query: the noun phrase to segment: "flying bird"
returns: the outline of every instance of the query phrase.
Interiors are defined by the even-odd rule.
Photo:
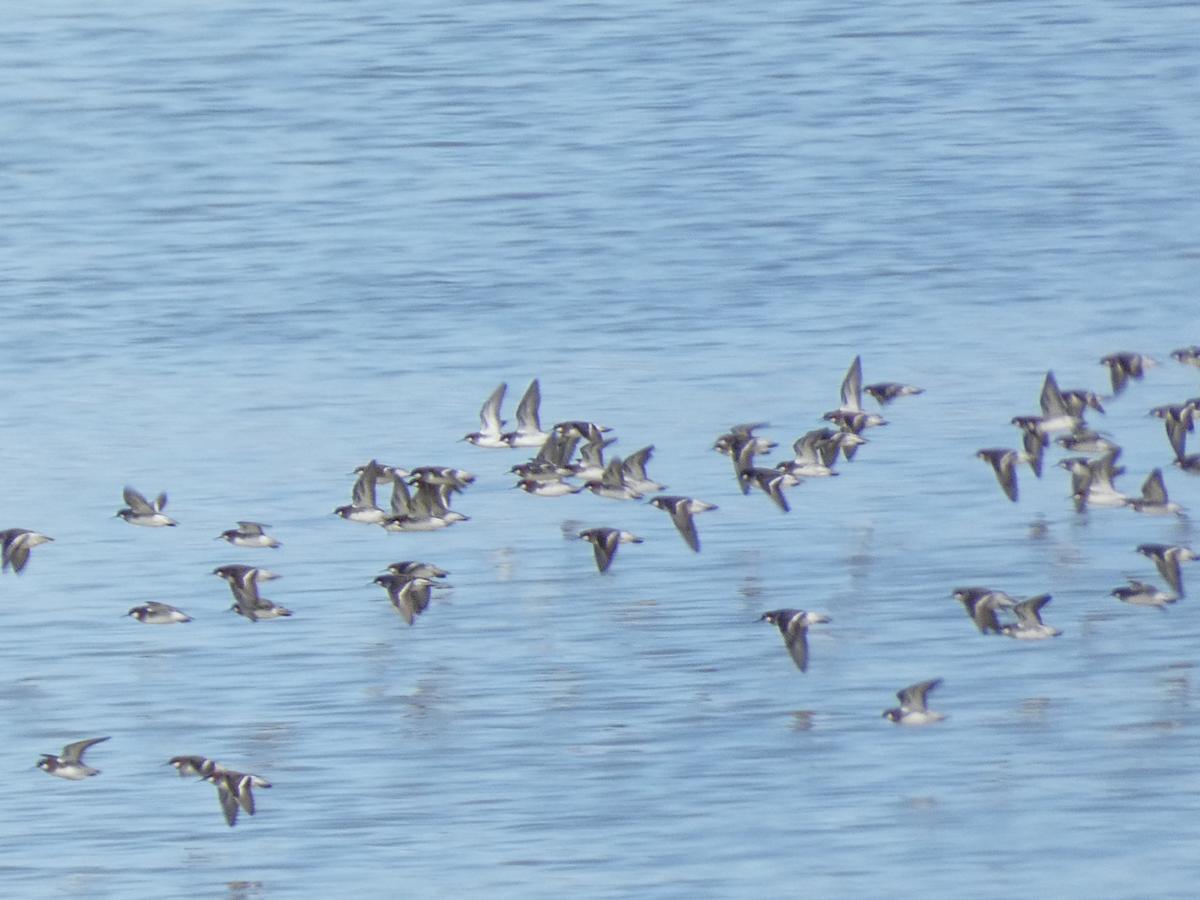
[[[1018,486],[1015,468],[1018,463],[1025,460],[1023,455],[1014,450],[1003,448],[989,448],[981,450],[976,453],[977,457],[989,463],[993,469],[998,482],[1008,499],[1013,502],[1018,502]]]
[[[503,433],[504,421],[500,419],[500,409],[506,390],[506,384],[502,383],[487,399],[480,410],[481,430],[467,435],[463,439],[476,446],[492,449],[501,449],[510,447]]]
[[[973,621],[981,633],[1001,633],[1001,628],[996,615],[996,610],[1015,606],[1016,601],[1003,592],[981,587],[967,587],[954,590],[951,595],[962,603],[968,615]]]
[[[163,602],[150,602],[143,605],[135,607],[128,612],[126,616],[132,617],[145,624],[158,625],[191,622],[193,618],[176,608]]]
[[[14,573],[20,573],[27,564],[31,548],[40,544],[53,541],[53,539],[43,534],[26,529],[14,528],[0,531],[0,541],[2,541],[2,570],[7,570],[11,567]]]
[[[249,548],[278,548],[280,543],[265,533],[265,528],[271,527],[254,522],[238,521],[238,529],[230,529],[221,533],[217,539],[224,539],[232,545]]]
[[[1000,629],[1003,634],[1012,638],[1024,640],[1039,640],[1061,635],[1061,631],[1045,624],[1041,621],[1040,610],[1051,600],[1051,595],[1043,594],[1015,604],[1013,611],[1017,618],[1016,624],[1003,624]]]
[[[1164,609],[1166,605],[1177,602],[1179,597],[1159,590],[1147,583],[1130,578],[1128,585],[1115,588],[1109,593],[1123,602],[1133,605],[1152,606]]]
[[[1187,547],[1156,544],[1142,544],[1136,548],[1137,552],[1145,556],[1154,562],[1160,574],[1180,599],[1185,593],[1182,580],[1181,569],[1181,563],[1192,561],[1198,558],[1197,554]]]
[[[831,622],[830,618],[816,613],[793,609],[781,609],[764,613],[758,621],[767,621],[777,626],[783,637],[786,646],[797,668],[804,673],[807,669],[808,659],[807,629],[814,624]]]
[[[123,493],[123,498],[128,507],[118,511],[115,515],[132,524],[147,527],[154,527],[177,526],[176,522],[161,512],[167,503],[167,493],[160,493],[152,504],[139,492],[130,487],[125,487]]]
[[[882,715],[891,721],[906,726],[915,726],[933,723],[944,720],[945,714],[928,709],[927,704],[927,694],[942,683],[942,679],[937,678],[912,685],[901,690],[896,695],[900,703],[899,707],[886,710]]]
[[[1100,362],[1109,368],[1112,387],[1114,396],[1119,395],[1125,388],[1130,378],[1140,380],[1148,368],[1157,365],[1156,361],[1140,354],[1129,352],[1118,352],[1102,358]]]
[[[77,781],[89,776],[99,775],[99,770],[90,767],[82,762],[83,753],[93,745],[108,740],[109,736],[83,740],[66,745],[60,755],[43,754],[36,766],[49,774],[65,779]]]
[[[578,538],[593,543],[595,560],[598,570],[602,573],[608,570],[611,565],[616,552],[620,544],[629,543],[643,543],[642,539],[626,531],[604,527],[596,527],[579,532]]]
[[[715,505],[684,496],[669,496],[663,495],[652,498],[649,502],[653,506],[668,513],[677,529],[687,545],[695,552],[699,552],[700,544],[694,521],[694,514],[717,509]]]

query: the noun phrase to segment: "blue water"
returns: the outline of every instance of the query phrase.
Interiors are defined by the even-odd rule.
[[[975,450],[1017,444],[1011,416],[1033,413],[1046,370],[1067,387],[1108,391],[1101,355],[1134,349],[1161,361],[1091,422],[1124,446],[1126,492],[1163,465],[1171,497],[1200,515],[1200,479],[1177,470],[1152,406],[1196,395],[1200,376],[1168,355],[1199,340],[1200,7],[1184,4],[1058,3],[380,3],[64,3],[8,3],[0,46],[0,524],[51,534],[22,575],[0,577],[1,885],[21,898],[561,897],[1192,898],[1200,866],[1195,600],[1163,612],[1121,605],[1108,594],[1128,576],[1157,580],[1138,543],[1200,543],[1188,521],[1110,509],[1073,513],[1065,472],[1021,473],[1021,502],[1009,504]],[[698,519],[704,551],[691,555],[660,511],[583,495],[548,501],[515,491],[507,468],[528,456],[462,444],[494,386],[509,383],[506,417],[531,378],[541,379],[543,423],[587,418],[612,427],[622,454],[653,442],[652,477],[721,508]],[[917,384],[839,477],[792,488],[790,515],[739,489],[712,440],[735,422],[766,421],[783,451],[837,402],[842,373],[860,353],[866,378]],[[374,457],[392,465],[458,465],[479,475],[455,506],[471,519],[439,534],[390,534],[328,514],[349,499],[351,469]],[[949,591],[966,583],[1055,596],[1044,615],[1064,636],[1034,644],[978,635]],[[176,778],[166,759],[196,752],[271,779],[256,816],[227,829],[210,786]],[[426,614],[408,629],[370,579],[398,559],[427,559],[453,574]],[[234,615],[215,565],[266,564],[284,577],[262,591],[296,615],[255,625]],[[824,612],[807,674],[797,673],[763,611],[788,606]],[[933,676],[946,679],[930,700],[950,718],[926,729],[898,729],[879,716],[901,686]],[[136,529],[113,517],[124,485],[168,496],[178,529]],[[69,741],[105,734],[87,759],[103,773],[78,784],[45,777],[32,764]],[[644,537],[599,576],[586,543],[563,538],[591,524],[627,528]],[[281,550],[246,551],[213,539],[240,518],[270,523]],[[152,629],[122,615],[146,600],[168,601],[196,617],[186,626]]]

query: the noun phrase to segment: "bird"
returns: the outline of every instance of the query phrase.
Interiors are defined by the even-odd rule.
[[[389,599],[406,623],[411,626],[416,616],[424,612],[429,603],[433,581],[424,577],[390,573],[374,578],[373,583],[383,586],[387,590]]]
[[[538,380],[534,378],[516,409],[517,430],[502,435],[502,439],[507,446],[512,448],[531,447],[540,447],[551,435],[541,430],[539,418],[540,396],[540,388]]]
[[[476,475],[461,469],[442,466],[422,466],[413,469],[402,477],[410,477],[409,485],[421,483],[437,486],[449,485],[460,492],[476,480]]]
[[[386,516],[380,523],[385,530],[392,532],[435,531],[462,521],[467,521],[468,517],[450,509],[448,505],[450,496],[457,490],[451,483],[434,484],[416,481],[414,491],[411,496],[401,480],[396,481],[391,502],[392,514]]]
[[[581,439],[579,434],[573,430],[564,431],[557,425],[551,429],[549,438],[542,444],[537,453],[530,461],[512,467],[509,473],[516,474],[523,479],[551,482],[558,481],[575,474],[575,468],[570,462]]]
[[[53,541],[53,539],[43,534],[26,529],[15,528],[0,531],[0,541],[2,541],[2,566],[0,570],[6,570],[11,567],[14,573],[20,573],[27,564],[31,548],[40,544]]]
[[[571,428],[563,430],[561,425],[557,425],[552,428],[549,436],[532,459],[524,463],[515,465],[510,468],[510,473],[518,475],[519,479],[541,481],[549,483],[576,475],[577,467],[572,461],[575,451],[581,440],[580,434],[574,430],[574,425],[583,423],[573,423]]]
[[[240,582],[246,581],[261,582],[278,579],[279,575],[272,571],[261,567],[256,567],[244,564],[228,564],[214,569],[212,573],[221,577],[227,581],[236,580]]]
[[[769,427],[768,423],[761,422],[735,425],[726,433],[717,438],[712,447],[720,453],[736,458],[746,443],[751,443],[755,448],[754,455],[766,454],[778,444],[768,439],[754,434],[755,431],[761,428]]]
[[[1089,408],[1101,414],[1106,414],[1103,404],[1104,398],[1092,391],[1073,389],[1061,391],[1061,395],[1068,411],[1074,416],[1082,418],[1084,411]]]
[[[1187,435],[1194,431],[1197,406],[1193,400],[1180,404],[1167,404],[1151,409],[1150,413],[1163,421],[1168,440],[1177,459],[1186,456],[1186,447]]]
[[[270,788],[272,785],[260,776],[227,770],[207,774],[203,779],[216,786],[219,800],[227,825],[232,828],[237,822],[239,807],[252,817],[256,811],[252,788]]]
[[[93,745],[108,740],[107,736],[79,741],[66,745],[60,755],[43,754],[36,766],[49,774],[65,779],[77,781],[89,776],[99,775],[99,771],[82,763],[82,754]]]
[[[1085,427],[1081,427],[1070,433],[1056,438],[1056,442],[1069,452],[1080,453],[1102,453],[1118,449],[1117,445],[1092,429]]]
[[[255,805],[252,790],[256,788],[270,788],[272,784],[260,776],[234,771],[212,759],[196,755],[173,757],[168,763],[176,768],[181,776],[198,776],[217,787],[219,801],[227,824],[232,827],[236,824],[239,808],[251,815],[255,815]]]
[[[1140,354],[1128,352],[1118,352],[1105,357],[1100,360],[1101,364],[1106,365],[1110,370],[1110,376],[1114,396],[1119,395],[1125,388],[1130,378],[1141,380],[1147,368],[1157,365],[1156,361]]]
[[[376,460],[373,460],[356,470],[360,474],[352,489],[352,504],[336,508],[333,512],[346,520],[370,524],[382,524],[387,516],[386,512],[377,506],[376,497],[376,486],[381,477],[394,481],[400,481],[403,476],[388,467],[381,467]]]
[[[896,693],[901,706],[884,711],[883,716],[895,723],[907,726],[915,726],[928,724],[944,720],[945,714],[928,709],[926,699],[928,693],[942,683],[942,679],[938,678],[911,685]]]
[[[1083,410],[1089,406],[1103,413],[1103,407],[1099,399],[1093,392],[1081,391],[1062,392],[1052,371],[1047,371],[1040,396],[1041,416],[1016,416],[1010,421],[1022,429],[1023,437],[1024,461],[1028,462],[1036,477],[1042,477],[1044,452],[1049,442],[1049,435],[1061,431],[1069,431],[1073,436],[1084,430]],[[1069,437],[1063,446],[1071,442]]]
[[[167,762],[177,769],[181,777],[194,775],[204,777],[208,776],[216,772],[226,772],[226,768],[214,760],[199,755],[175,756]]]
[[[1014,450],[1005,448],[989,448],[978,451],[975,456],[991,464],[1000,487],[1011,502],[1018,502],[1018,486],[1015,468],[1018,463],[1025,460],[1024,455]]]
[[[543,480],[531,478],[522,479],[516,484],[520,489],[534,496],[545,497],[559,497],[579,493],[585,489],[583,485],[575,485],[565,481],[561,477],[557,477],[552,480]]]
[[[387,567],[388,571],[394,574],[407,576],[416,578],[443,579],[450,574],[446,571],[429,563],[418,561],[402,561],[391,564]]]
[[[1040,640],[1061,635],[1061,631],[1043,623],[1040,616],[1040,611],[1051,598],[1050,594],[1043,594],[1018,603],[1012,608],[1018,622],[1001,625],[1001,633],[1012,638],[1026,640]]]
[[[785,513],[790,512],[790,506],[783,492],[783,488],[794,486],[802,483],[802,479],[779,469],[754,467],[745,471],[742,476],[746,486],[745,491],[752,485],[760,489]]]
[[[664,486],[648,478],[645,468],[654,450],[653,444],[638,450],[626,457],[622,465],[622,481],[628,490],[639,497],[648,493],[664,490]]]
[[[1047,371],[1039,399],[1042,415],[1038,429],[1043,435],[1061,431],[1073,431],[1082,425],[1083,421],[1080,414],[1082,406],[1077,408],[1068,402],[1060,388],[1052,371]],[[1082,395],[1083,404],[1087,402],[1087,395]],[[1080,395],[1074,395],[1078,403]]]
[[[973,621],[981,633],[986,634],[990,632],[1001,633],[1001,628],[996,616],[997,609],[1014,607],[1016,601],[1003,592],[981,587],[956,588],[951,595],[962,603],[968,615]]]
[[[616,438],[606,440],[600,439],[587,441],[579,450],[580,454],[579,462],[575,463],[570,466],[572,476],[577,478],[586,483],[600,480],[607,466],[603,458],[604,449],[614,443]]]
[[[713,446],[715,450],[730,457],[735,475],[744,494],[748,493],[749,485],[745,478],[746,471],[754,467],[754,456],[767,454],[778,444],[764,437],[758,436],[754,433],[758,428],[768,427],[766,423],[747,423],[733,426],[730,431],[718,437]]]
[[[232,828],[237,822],[239,807],[249,815],[255,815],[255,805],[252,789],[256,787],[261,788],[270,788],[271,784],[259,776],[228,770],[207,774],[203,779],[216,786],[219,800],[227,825]]]
[[[1183,364],[1195,367],[1200,367],[1200,347],[1196,346],[1186,347],[1171,352],[1171,357]]]
[[[1143,484],[1141,497],[1129,498],[1127,504],[1136,511],[1153,515],[1164,515],[1168,514],[1183,515],[1182,507],[1178,504],[1170,501],[1168,497],[1161,468],[1154,468]]]
[[[138,621],[146,624],[157,625],[189,622],[194,620],[178,609],[165,603],[159,602],[150,602],[143,605],[135,607],[128,612],[125,616],[134,617]]]
[[[661,495],[651,499],[649,503],[656,508],[667,512],[686,544],[695,552],[699,552],[700,544],[694,521],[694,514],[717,509],[715,505],[689,497]]]
[[[1185,593],[1182,581],[1181,570],[1181,563],[1191,561],[1199,558],[1196,553],[1186,547],[1157,544],[1141,544],[1135,550],[1154,562],[1160,574],[1180,599]]]
[[[148,527],[154,527],[177,526],[176,522],[161,512],[167,503],[167,493],[160,493],[152,504],[139,492],[130,487],[125,487],[123,491],[123,498],[128,507],[118,511],[114,516],[121,518],[130,524]]]
[[[847,462],[853,459],[859,447],[868,441],[855,431],[843,429],[831,434],[825,447],[821,449],[823,460],[827,466],[832,466],[837,457],[839,449]]]
[[[587,442],[598,442],[604,433],[611,431],[611,428],[592,422],[574,420],[558,423],[552,427],[552,432],[560,433],[563,437],[575,436]]]
[[[600,478],[586,482],[586,487],[595,495],[609,499],[624,500],[640,499],[644,494],[626,482],[626,473],[624,461],[618,456],[611,456]],[[653,490],[662,489],[658,487]]]
[[[1040,428],[1043,418],[1034,416],[1019,416],[1012,419],[1012,424],[1016,425],[1022,429],[1023,454],[1020,460],[1027,462],[1036,477],[1042,477],[1044,452],[1049,442],[1048,436]]]
[[[609,569],[619,545],[627,543],[643,543],[642,539],[627,531],[604,527],[596,527],[581,531],[578,535],[579,539],[593,543],[595,560],[598,570],[602,573]]]
[[[883,382],[864,386],[863,390],[869,394],[882,406],[887,404],[900,397],[915,395],[923,393],[923,389],[908,385],[892,382]]]
[[[1173,464],[1181,468],[1182,470],[1191,474],[1200,474],[1200,453],[1196,453],[1177,457]]]
[[[833,436],[839,433],[826,428],[809,431],[793,443],[794,460],[789,463],[779,463],[776,467],[795,476],[805,478],[835,476],[832,466],[838,455],[837,439]]]
[[[220,566],[213,570],[213,574],[220,576],[229,583],[235,602],[230,608],[240,615],[253,621],[271,618],[292,616],[291,611],[259,595],[258,582],[272,579],[279,577],[269,570],[238,564]]]
[[[1081,511],[1087,506],[1122,507],[1128,505],[1130,497],[1116,490],[1112,480],[1124,472],[1124,467],[1114,465],[1121,452],[1119,447],[1105,453],[1097,459],[1071,458],[1060,460],[1058,465],[1068,470],[1072,476],[1072,494],[1076,502],[1076,510]]]
[[[268,526],[253,522],[239,521],[237,529],[226,530],[219,535],[217,539],[224,539],[232,545],[249,548],[277,548],[281,545],[277,540],[265,534],[265,530]]]
[[[487,399],[480,410],[481,430],[467,435],[462,439],[476,446],[491,449],[499,449],[511,447],[503,433],[504,421],[500,419],[500,409],[506,390],[506,383],[502,383]]]
[[[856,356],[843,380],[840,392],[841,404],[838,409],[825,413],[822,418],[848,428],[856,433],[867,427],[873,427],[888,424],[880,415],[864,412],[861,403],[862,381],[861,356]]]
[[[797,668],[803,673],[807,670],[808,660],[807,629],[814,624],[831,622],[830,618],[816,613],[793,609],[780,609],[767,612],[760,617],[759,621],[767,621],[777,626],[783,637],[786,646]]]
[[[1178,601],[1179,597],[1157,590],[1154,586],[1144,582],[1130,578],[1128,585],[1115,588],[1109,593],[1123,602],[1134,605],[1151,606],[1162,608]]]

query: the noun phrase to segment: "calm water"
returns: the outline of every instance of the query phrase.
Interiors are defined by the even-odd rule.
[[[1065,472],[1022,473],[1020,504],[1008,504],[975,450],[1017,442],[1012,415],[1032,413],[1047,368],[1066,386],[1107,391],[1103,354],[1136,349],[1162,362],[1092,421],[1125,446],[1125,491],[1163,465],[1172,497],[1200,514],[1200,479],[1178,471],[1151,406],[1195,396],[1200,376],[1167,355],[1199,340],[1200,7],[1113,3],[597,3],[120,3],[68,3],[9,3],[0,44],[0,506],[3,523],[50,533],[22,576],[0,578],[1,880],[10,896],[155,898],[430,897],[847,898],[1191,898],[1200,869],[1195,600],[1164,612],[1120,605],[1107,593],[1129,576],[1158,580],[1137,543],[1200,541],[1186,520],[1071,509]],[[584,417],[613,427],[622,454],[653,442],[652,477],[721,506],[698,521],[705,550],[691,555],[660,511],[581,495],[550,501],[515,492],[506,469],[529,455],[462,444],[490,390],[508,381],[507,417],[531,377],[542,379],[544,423]],[[845,366],[861,352],[866,378],[918,384],[840,477],[793,488],[791,515],[740,491],[711,441],[734,422],[767,421],[782,451],[834,405]],[[479,476],[456,506],[472,519],[440,534],[390,534],[328,515],[349,497],[351,469],[373,457],[398,465],[461,465]],[[948,592],[966,583],[1055,596],[1045,615],[1065,635],[1035,645],[978,635]],[[256,817],[227,829],[210,786],[176,778],[166,759],[196,752],[270,778]],[[416,557],[450,569],[452,586],[408,629],[370,581],[389,562]],[[209,570],[230,562],[264,563],[285,576],[263,593],[295,610],[294,618],[252,624],[228,612],[229,590]],[[902,685],[940,675],[940,726],[902,731],[879,717]],[[812,633],[812,667],[797,673],[762,611],[790,605],[834,619]],[[168,494],[179,529],[135,529],[114,518],[123,485]],[[73,784],[34,770],[38,754],[103,733],[88,759],[103,775]],[[643,536],[601,577],[586,544],[563,537],[588,525],[623,526]],[[212,539],[240,518],[269,522],[283,549],[246,551]],[[151,629],[121,615],[154,598],[190,611],[191,625]]]

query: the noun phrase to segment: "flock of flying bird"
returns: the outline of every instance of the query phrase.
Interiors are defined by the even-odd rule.
[[[655,494],[648,503],[668,514],[688,548],[699,553],[700,543],[694,517],[717,506],[692,497],[656,493],[665,489],[645,473],[654,448],[649,445],[624,458],[603,455],[613,441],[607,427],[584,421],[562,421],[544,432],[539,421],[540,385],[533,380],[516,410],[517,428],[506,432],[499,414],[507,386],[501,383],[480,410],[481,428],[463,439],[483,449],[536,448],[535,457],[510,469],[521,489],[537,497],[560,497],[586,490],[602,498],[629,501]],[[1117,464],[1122,448],[1085,424],[1086,410],[1104,413],[1104,403],[1121,394],[1130,378],[1139,380],[1154,361],[1136,353],[1118,353],[1101,360],[1111,371],[1112,395],[1106,399],[1088,390],[1061,390],[1052,372],[1046,374],[1040,398],[1041,415],[1017,416],[1011,422],[1021,430],[1023,449],[987,448],[976,453],[991,466],[1006,497],[1018,500],[1017,467],[1026,464],[1039,479],[1051,435],[1071,455],[1057,464],[1069,472],[1076,511],[1096,507],[1127,507],[1148,515],[1184,514],[1168,497],[1160,468],[1145,479],[1140,496],[1123,495],[1112,483],[1125,469]],[[777,445],[756,433],[765,423],[736,425],[716,440],[714,449],[730,458],[742,494],[758,489],[786,514],[790,508],[784,491],[807,479],[833,476],[838,459],[853,460],[867,429],[887,424],[879,414],[862,409],[864,390],[883,406],[900,397],[921,393],[919,388],[892,382],[862,386],[861,358],[855,358],[843,380],[839,407],[823,416],[832,425],[805,433],[793,443],[794,458],[769,467],[756,463]],[[333,511],[342,518],[395,532],[440,530],[468,519],[450,508],[452,498],[474,482],[475,476],[458,468],[428,466],[407,470],[372,460],[356,469],[350,504]],[[1062,633],[1041,621],[1041,611],[1051,598],[1047,593],[1019,602],[1002,591],[984,587],[964,587],[952,591],[981,633],[1038,641]],[[226,823],[233,827],[240,811],[255,814],[253,789],[272,787],[262,776],[236,771],[203,756],[177,756],[168,761],[183,776],[197,776],[215,786]],[[372,582],[383,587],[399,615],[409,626],[428,607],[432,591],[449,573],[427,562],[408,560],[394,563]],[[1162,607],[1185,596],[1180,565],[1198,557],[1185,546],[1143,544],[1136,551],[1153,561],[1173,594],[1136,579],[1111,594],[1129,604]],[[229,563],[212,571],[229,584],[234,600],[231,610],[252,621],[290,616],[292,612],[260,595],[258,584],[279,577],[267,568]],[[1200,454],[1186,454],[1186,439],[1200,413],[1200,397],[1151,409],[1164,424],[1177,467],[1200,475]],[[767,611],[759,619],[777,626],[795,666],[803,673],[808,667],[808,628],[832,621],[819,613],[790,608]],[[942,681],[931,678],[898,691],[900,705],[882,714],[901,725],[925,725],[946,718],[927,706],[927,694]],[[57,777],[77,781],[99,773],[82,761],[85,750],[109,737],[70,742],[59,755],[44,754],[36,766]],[[166,493],[152,501],[128,486],[117,517],[144,528],[177,525],[165,512]],[[593,545],[596,566],[602,574],[610,568],[620,545],[642,543],[642,538],[619,528],[591,526],[577,536]],[[2,569],[22,572],[33,548],[53,539],[25,528],[2,530]],[[242,521],[218,536],[234,546],[256,549],[279,547],[261,523]],[[152,602],[131,609],[127,615],[150,626],[187,623],[192,617],[167,603]],[[1200,346],[1173,351],[1177,361],[1200,368]],[[377,505],[377,488],[392,485],[388,509]],[[1000,622],[1000,610],[1012,611],[1016,622]]]
[[[1104,414],[1104,403],[1122,394],[1130,379],[1140,379],[1157,361],[1136,353],[1116,353],[1100,360],[1110,369],[1112,393],[1108,399],[1086,390],[1061,390],[1052,371],[1046,374],[1040,397],[1041,415],[1016,416],[1011,422],[1021,429],[1023,449],[991,448],[978,451],[977,456],[990,464],[1005,495],[1015,503],[1018,499],[1017,466],[1028,465],[1036,477],[1042,477],[1044,453],[1052,434],[1063,449],[1081,455],[1067,457],[1056,463],[1071,475],[1071,496],[1077,513],[1093,507],[1128,508],[1147,515],[1184,515],[1182,507],[1169,499],[1161,468],[1153,468],[1142,484],[1140,495],[1131,496],[1118,490],[1113,481],[1126,470],[1117,464],[1122,447],[1088,426],[1083,415],[1089,409]],[[1152,561],[1173,593],[1168,593],[1147,582],[1130,578],[1128,584],[1112,589],[1111,595],[1128,604],[1163,607],[1185,596],[1180,564],[1198,558],[1188,547],[1160,544],[1141,544],[1135,550]],[[1163,421],[1176,466],[1184,471],[1200,475],[1200,454],[1186,453],[1187,434],[1192,433],[1200,404],[1200,396],[1152,408],[1149,413]],[[1038,637],[1039,611],[1049,597],[1035,598],[1019,606],[1005,595],[982,599],[973,588],[955,592],[982,631],[994,630],[994,609],[1012,607],[1029,634],[1013,633],[1014,637]],[[1181,363],[1200,368],[1200,346],[1174,350],[1171,356]]]

